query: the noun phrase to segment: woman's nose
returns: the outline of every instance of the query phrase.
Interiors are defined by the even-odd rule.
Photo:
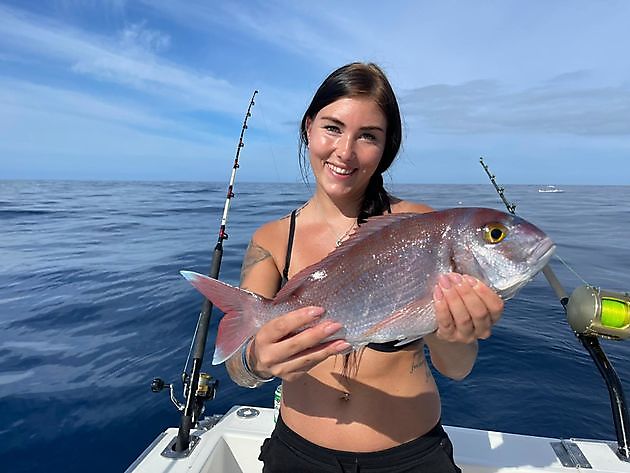
[[[343,160],[348,160],[352,159],[354,152],[354,142],[351,136],[347,134],[343,134],[339,139],[337,143],[336,151],[339,158]]]

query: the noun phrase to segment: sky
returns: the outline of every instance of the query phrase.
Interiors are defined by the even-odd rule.
[[[404,146],[385,182],[404,183],[488,183],[478,158],[483,156],[501,184],[630,184],[630,2],[624,0],[480,1],[341,1],[79,0],[0,0],[0,179],[46,179],[228,181],[244,116],[254,90],[258,90],[240,158],[237,180],[265,182],[301,182],[297,151],[299,122],[318,85],[333,69],[353,61],[374,61],[385,70],[398,96],[404,123]]]

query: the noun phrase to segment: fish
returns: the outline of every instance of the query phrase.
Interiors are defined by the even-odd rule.
[[[343,327],[324,341],[344,338],[355,350],[372,342],[378,343],[396,341],[403,344],[422,337],[437,330],[433,301],[433,290],[441,274],[455,272],[472,276],[489,286],[504,300],[510,299],[547,264],[555,249],[554,243],[542,230],[520,217],[490,208],[460,207],[424,213],[400,213],[373,217],[363,224],[345,241],[323,259],[294,275],[272,300],[195,272],[185,270],[180,272],[190,283],[224,313],[218,328],[212,364],[220,364],[237,352],[265,323],[285,313],[306,306],[321,306],[326,310],[320,320],[333,320]]]

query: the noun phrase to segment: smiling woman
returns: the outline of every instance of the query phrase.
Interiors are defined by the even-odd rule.
[[[393,343],[372,343],[350,355],[351,344],[332,335],[343,329],[338,321],[322,320],[323,308],[308,306],[292,310],[264,324],[225,362],[229,375],[240,386],[257,387],[277,376],[283,379],[283,395],[276,430],[263,445],[260,457],[266,472],[303,471],[344,471],[349,467],[372,472],[386,465],[390,472],[459,471],[453,460],[451,444],[440,424],[441,409],[438,390],[424,357],[424,345],[428,346],[434,366],[446,376],[459,380],[469,373],[477,356],[477,339],[489,337],[492,325],[501,317],[502,300],[484,284],[473,278],[455,274],[441,276],[439,284],[432,288],[438,331],[398,347]],[[369,217],[387,213],[430,212],[431,207],[394,198],[384,189],[382,175],[392,164],[401,144],[401,120],[397,100],[384,72],[374,64],[352,63],[335,70],[319,87],[301,122],[301,155],[303,167],[307,156],[316,181],[315,192],[308,201],[285,218],[265,224],[254,233],[243,262],[241,287],[270,299],[288,282],[285,292],[292,290],[291,279],[304,268],[321,261]]]

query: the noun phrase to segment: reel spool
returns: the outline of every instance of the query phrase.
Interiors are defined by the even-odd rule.
[[[594,335],[610,339],[621,340],[630,338],[630,293],[621,293],[604,290],[590,286],[580,286],[573,291],[566,306],[568,322],[577,334]]]

